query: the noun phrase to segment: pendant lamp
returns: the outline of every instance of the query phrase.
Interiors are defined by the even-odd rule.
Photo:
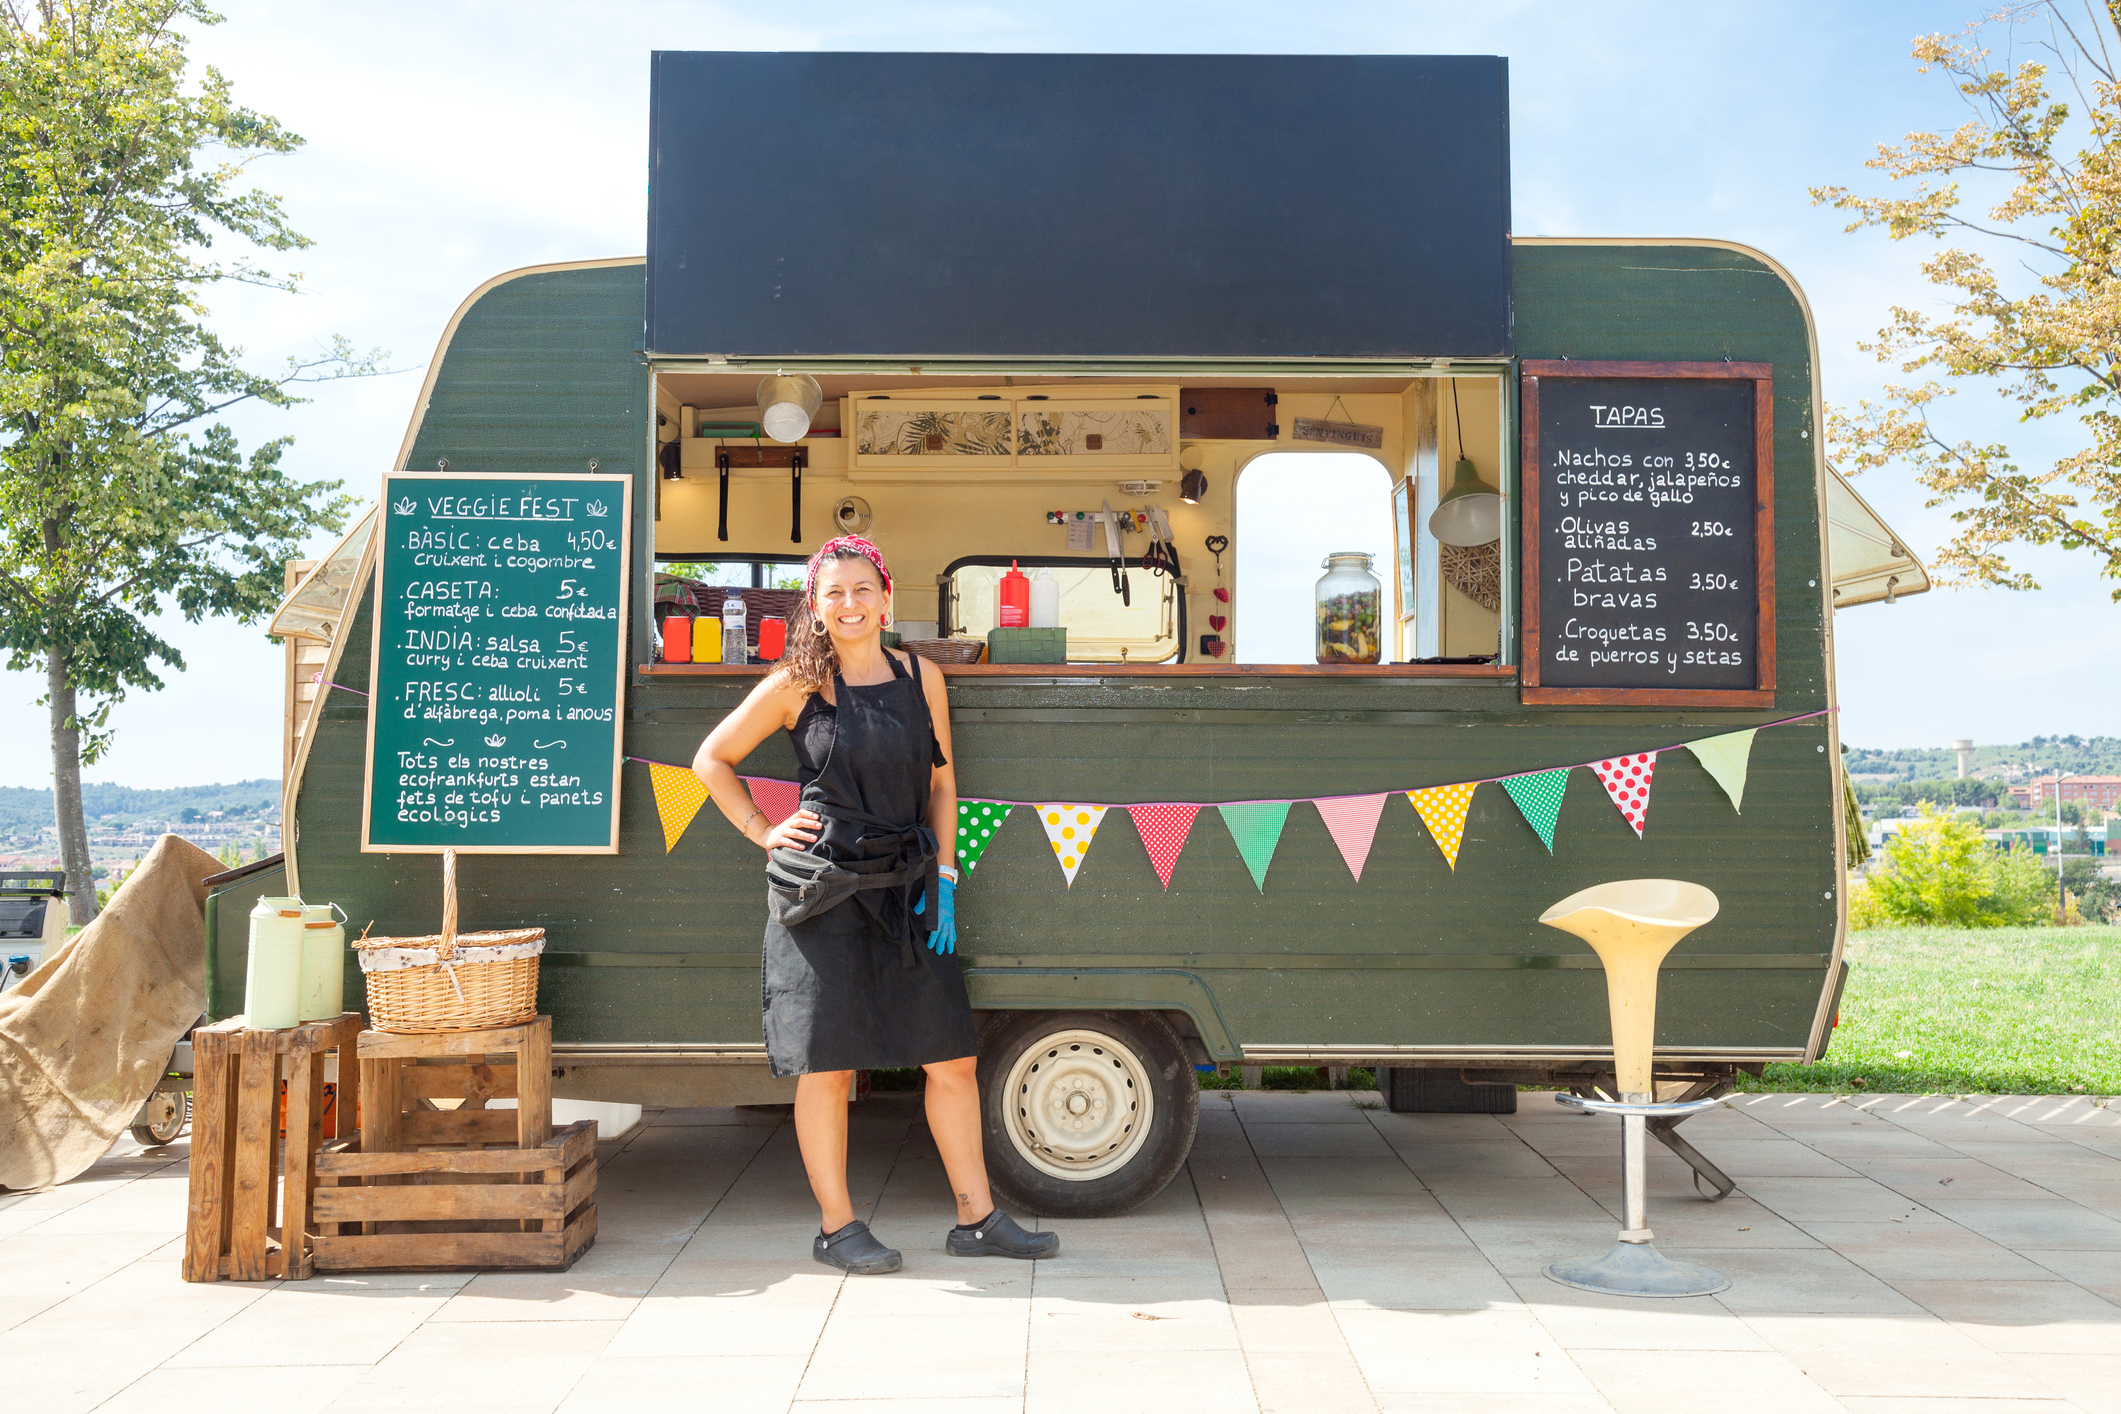
[[[1452,486],[1444,492],[1428,521],[1431,532],[1442,542],[1461,547],[1483,545],[1499,539],[1501,532],[1501,496],[1495,487],[1482,480],[1470,459],[1460,458],[1456,464]]]
[[[806,374],[789,375],[778,372],[761,380],[757,392],[757,403],[761,411],[761,424],[766,435],[779,442],[793,444],[808,433],[812,419],[822,404],[822,391],[818,381]]]
[[[1463,429],[1459,414],[1456,378],[1451,383],[1455,430],[1461,454],[1455,465],[1452,485],[1442,494],[1428,521],[1429,531],[1444,543],[1462,547],[1484,545],[1501,538],[1502,501],[1499,491],[1480,477],[1472,461],[1463,455]]]

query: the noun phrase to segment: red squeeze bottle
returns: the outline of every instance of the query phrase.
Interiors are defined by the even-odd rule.
[[[784,656],[786,645],[786,621],[778,617],[765,617],[760,620],[757,654],[762,661],[775,661]]]
[[[688,663],[692,661],[692,616],[673,613],[662,620],[663,646],[663,660],[670,663]]]
[[[998,626],[1006,628],[1021,628],[1029,626],[1030,595],[1030,580],[1017,569],[1016,562],[1012,561],[1011,570],[1000,579]]]

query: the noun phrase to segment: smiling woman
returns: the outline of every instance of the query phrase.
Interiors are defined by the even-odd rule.
[[[795,1115],[798,1140],[822,1218],[812,1254],[819,1263],[862,1275],[896,1271],[902,1259],[856,1219],[846,1175],[847,1107],[855,1071],[918,1066],[926,1070],[928,1123],[955,1192],[959,1223],[945,1241],[953,1255],[1034,1258],[1057,1253],[1057,1236],[1026,1233],[993,1206],[983,1161],[975,1031],[965,979],[955,959],[957,796],[950,751],[949,710],[941,673],[932,663],[882,646],[881,632],[890,619],[891,576],[879,548],[858,536],[827,541],[810,560],[786,658],[701,745],[693,767],[731,823],[767,851],[767,906],[762,986],[767,1059],[775,1076],[797,1076]],[[735,768],[782,728],[791,735],[801,789],[799,810],[773,823],[755,803]]]

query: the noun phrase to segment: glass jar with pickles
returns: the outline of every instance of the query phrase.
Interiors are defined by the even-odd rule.
[[[1373,555],[1363,552],[1334,552],[1321,563],[1326,572],[1317,582],[1315,590],[1316,625],[1316,659],[1319,664],[1378,664],[1381,658],[1382,584],[1372,571]]]

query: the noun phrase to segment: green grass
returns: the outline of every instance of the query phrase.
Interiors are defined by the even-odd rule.
[[[1915,1093],[2036,1093],[2121,1094],[2121,926],[1992,929],[1898,928],[1851,933],[1846,953],[1851,969],[1837,1028],[1817,1065],[1772,1064],[1761,1079],[1743,1081],[1743,1090]]]

